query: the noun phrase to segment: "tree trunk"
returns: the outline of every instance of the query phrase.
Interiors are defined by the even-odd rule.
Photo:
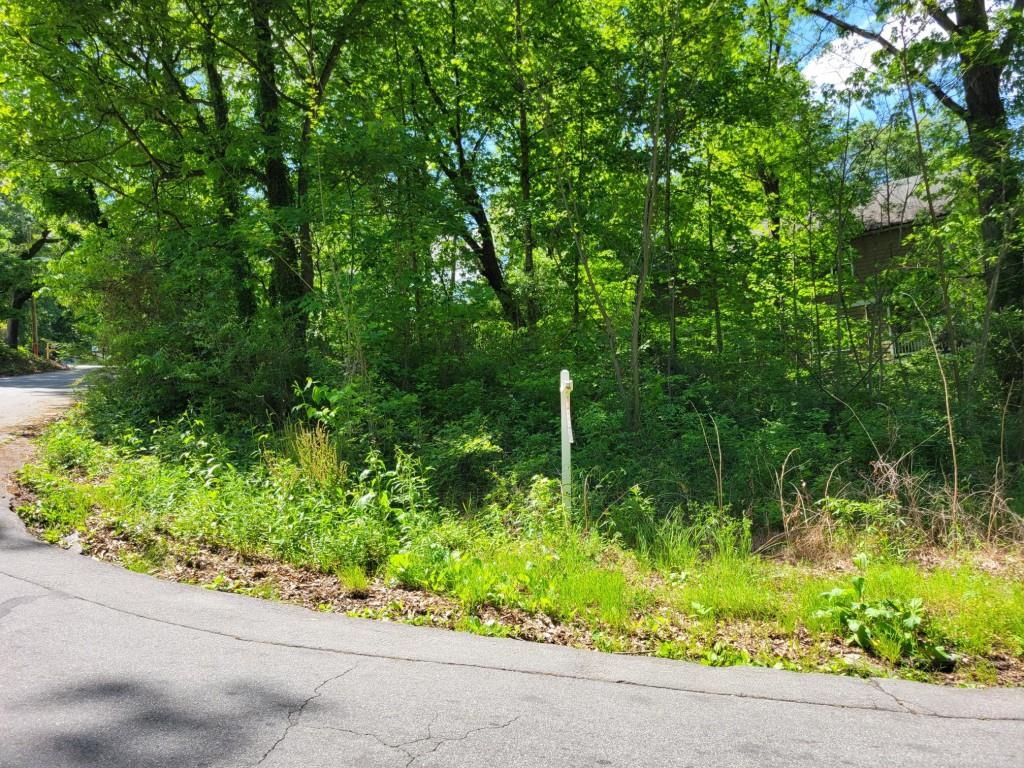
[[[234,291],[239,314],[243,320],[248,320],[255,314],[257,305],[254,287],[254,278],[246,250],[235,241],[231,230],[237,219],[240,208],[240,192],[235,168],[229,166],[227,157],[230,114],[223,80],[217,65],[215,44],[212,29],[208,29],[203,52],[203,62],[214,118],[215,136],[212,149],[214,158],[220,169],[214,181],[215,193],[221,202],[221,210],[216,221],[223,236],[223,244],[235,280]]]
[[[669,353],[666,368],[666,373],[669,380],[668,388],[671,393],[671,379],[678,350],[677,305],[678,273],[678,265],[674,250],[672,223],[672,155],[674,135],[673,124],[666,108],[665,124],[664,165],[665,186],[664,195],[663,228],[666,256],[669,261],[670,276],[669,281]]]
[[[661,74],[654,109],[654,119],[651,129],[651,150],[645,195],[641,239],[641,264],[636,283],[631,326],[630,350],[631,397],[628,424],[632,429],[639,429],[641,418],[641,382],[639,357],[641,312],[651,260],[653,222],[658,191],[659,167],[659,145],[663,103],[668,71],[669,57],[668,45],[663,39]]]
[[[6,345],[12,349],[17,348],[20,334],[20,317],[13,314],[8,318],[5,339]]]
[[[452,104],[448,104],[434,86],[421,53],[416,48],[416,54],[424,86],[441,115],[452,120],[444,129],[454,143],[456,156],[453,160],[443,149],[438,156],[438,164],[455,189],[457,195],[476,225],[476,234],[464,227],[461,237],[477,257],[481,274],[489,284],[500,304],[505,318],[515,327],[522,327],[523,321],[517,301],[508,287],[495,245],[493,234],[484,204],[476,185],[473,170],[465,150],[461,99],[458,95],[462,83],[458,61],[459,44],[457,32],[460,18],[456,0],[449,0],[450,28],[449,53],[453,67],[453,77],[456,94]]]
[[[714,319],[716,350],[719,357],[724,353],[724,336],[722,327],[718,280],[714,239],[712,158],[709,146],[708,151],[707,212],[708,269],[710,273],[710,283],[711,303]]]
[[[572,217],[571,231],[576,252],[584,273],[589,288],[603,322],[610,354],[616,386],[623,403],[624,412],[628,414],[630,407],[624,380],[623,372],[618,350],[618,339],[614,324],[594,280],[579,229],[579,216],[574,204],[570,209],[564,188],[559,184],[559,189],[564,208]]]
[[[965,42],[959,45],[960,67],[966,111],[961,115],[967,128],[970,153],[977,162],[976,182],[984,255],[984,271],[989,296],[977,360],[979,364],[985,362],[989,339],[989,315],[991,311],[1024,310],[1024,244],[1019,243],[1018,220],[1014,213],[1020,193],[1019,163],[1011,151],[1011,135],[1005,106],[1000,89],[1005,60],[994,59],[986,45],[981,52]],[[956,0],[955,7],[959,29],[957,36],[966,39],[980,39],[990,35],[988,12],[984,4],[973,0]],[[1010,351],[996,360],[999,375],[1007,385],[1020,377],[1024,356],[1012,341],[1002,346]],[[981,370],[977,365],[971,379]]]
[[[476,223],[480,234],[479,246],[476,252],[482,273],[498,299],[506,318],[514,327],[521,327],[523,323],[518,304],[508,288],[497,253],[493,235],[485,209],[474,187],[471,196],[471,215]]]
[[[261,130],[263,170],[266,203],[271,213],[275,241],[272,251],[272,263],[270,287],[271,299],[279,309],[282,325],[282,334],[290,352],[285,374],[294,381],[303,377],[306,371],[305,340],[308,318],[301,302],[304,293],[294,230],[285,221],[295,201],[284,153],[275,54],[270,18],[271,0],[252,0],[251,6],[255,37],[255,65],[258,79],[256,117]]]
[[[967,111],[966,124],[971,155],[978,161],[977,186],[982,224],[981,230],[988,257],[985,269],[986,278],[990,283],[996,274],[995,260],[1002,249],[1004,254],[995,293],[995,310],[1024,307],[1024,249],[1012,242],[1015,234],[1008,226],[1003,211],[1012,208],[1019,195],[1019,183],[1014,159],[1009,150],[1009,130],[1006,112],[999,90],[1002,67],[975,61],[970,55],[962,54],[963,82]],[[1004,239],[1011,243],[1009,248],[1001,249]]]
[[[17,348],[20,335],[20,311],[33,296],[35,287],[15,288],[12,297],[6,335],[6,345],[12,348]],[[44,229],[39,237],[30,244],[18,257],[23,261],[30,261],[41,253],[45,246],[56,241],[49,237],[50,233],[49,229]]]
[[[938,216],[935,206],[931,179],[924,148],[913,90],[904,60],[903,65],[905,86],[914,129],[915,143],[931,224],[935,226],[938,222]],[[950,345],[951,351],[955,353],[959,348],[958,335],[950,299],[949,278],[946,264],[944,243],[940,240],[936,243],[937,259],[936,265],[941,289],[941,304],[944,320],[944,335]],[[957,356],[953,354],[950,359],[950,366],[954,381],[954,386],[958,401],[963,399],[964,393],[962,389]]]
[[[534,238],[531,205],[531,194],[530,141],[528,121],[527,87],[521,68],[524,54],[525,40],[522,15],[522,0],[515,0],[515,30],[519,69],[516,76],[516,89],[518,96],[518,127],[520,192],[523,209],[523,229],[522,234],[524,253],[523,267],[526,280],[526,321],[529,326],[533,326],[539,318],[539,308],[536,301],[534,279]]]
[[[482,200],[476,188],[475,179],[470,168],[464,162],[460,152],[460,171],[456,173],[446,169],[448,176],[456,185],[460,196],[477,228],[477,237],[468,231],[463,234],[463,238],[477,257],[481,272],[495,294],[502,308],[505,318],[515,327],[522,327],[523,321],[518,304],[508,287],[497,252],[492,229]]]
[[[298,253],[300,266],[301,290],[304,295],[312,290],[314,282],[314,272],[313,245],[308,198],[310,186],[310,176],[308,166],[308,137],[304,135],[301,141],[302,145],[300,149],[301,156],[297,172],[297,200],[301,219],[299,224],[298,241]]]
[[[257,119],[261,129],[264,181],[266,201],[274,217],[273,225],[277,242],[274,250],[271,281],[272,298],[283,307],[298,300],[302,294],[297,248],[292,230],[281,218],[293,204],[292,188],[284,155],[280,121],[280,104],[277,85],[275,56],[269,14],[270,0],[252,0],[253,20],[256,33],[255,57],[258,81]]]
[[[21,289],[15,292],[11,304],[7,323],[6,336],[5,340],[8,347],[16,349],[19,343],[21,327],[21,319],[20,315],[21,311],[32,295],[32,290]]]

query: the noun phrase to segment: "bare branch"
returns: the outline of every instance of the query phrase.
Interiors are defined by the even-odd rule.
[[[854,34],[864,39],[875,42],[891,55],[899,57],[903,55],[904,51],[882,35],[850,23],[821,9],[810,8],[809,11],[814,15],[829,22],[841,30]],[[925,74],[911,69],[911,76],[929,90],[938,101],[960,118],[966,120],[968,116],[968,110],[956,101],[935,82]]]
[[[935,0],[926,0],[924,6],[929,15],[939,26],[951,35],[955,34],[960,31],[960,27],[938,4]]]

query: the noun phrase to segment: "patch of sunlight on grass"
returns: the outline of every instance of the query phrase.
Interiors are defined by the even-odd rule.
[[[872,598],[922,598],[937,631],[954,642],[958,650],[969,653],[987,653],[999,646],[1020,654],[1021,640],[1024,636],[1024,584],[993,577],[966,564],[953,569],[939,568],[926,573],[912,565],[878,563],[870,566],[866,575],[866,591]]]
[[[718,619],[770,619],[779,617],[782,597],[772,576],[772,566],[755,558],[723,557],[714,557],[696,566],[689,575],[685,587],[673,596],[683,603],[676,606],[685,611],[695,602],[707,609]]]

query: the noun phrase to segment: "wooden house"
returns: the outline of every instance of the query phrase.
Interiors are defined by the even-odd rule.
[[[941,183],[931,181],[931,207],[921,175],[885,181],[875,189],[871,199],[853,211],[864,230],[850,241],[858,254],[853,264],[853,274],[863,282],[890,266],[909,251],[907,238],[922,221],[930,218],[933,211],[936,218],[943,218],[948,213],[949,197],[942,190]]]
[[[920,265],[914,260],[910,241],[915,229],[933,218],[939,220],[948,214],[951,199],[939,181],[931,180],[927,190],[921,175],[916,175],[886,181],[876,187],[870,200],[853,211],[863,229],[850,241],[857,254],[850,266],[854,277],[867,287],[872,297],[847,303],[848,314],[876,323],[881,337],[881,347],[885,355],[895,357],[920,351],[930,346],[926,333],[921,328],[917,317],[895,317],[887,297],[875,277],[887,269],[913,270]]]

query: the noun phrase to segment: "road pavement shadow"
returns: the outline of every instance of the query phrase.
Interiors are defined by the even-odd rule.
[[[249,765],[258,762],[264,751],[253,743],[261,735],[259,745],[271,744],[288,723],[288,712],[296,706],[295,696],[247,681],[207,689],[203,696],[171,694],[158,684],[124,675],[107,677],[84,684],[52,688],[23,702],[22,717],[15,711],[15,720],[29,727],[13,740],[5,736],[7,759],[0,762],[7,768],[182,768],[186,766]]]

